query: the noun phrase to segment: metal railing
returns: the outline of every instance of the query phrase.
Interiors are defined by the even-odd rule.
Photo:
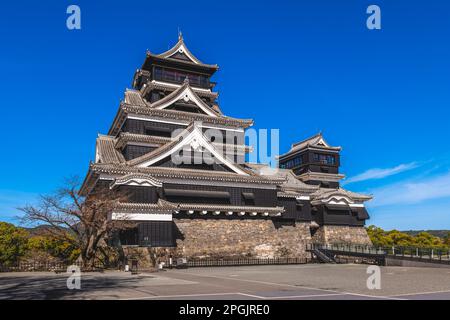
[[[372,246],[364,245],[341,244],[308,244],[306,249],[310,251],[315,249],[322,250],[334,251],[350,253],[355,253],[373,255],[384,255],[387,253],[383,249]]]
[[[405,257],[419,259],[424,260],[433,260],[446,261],[450,262],[450,249],[429,248],[425,247],[402,247],[394,246],[392,247],[383,247],[383,249],[387,255],[399,257]]]
[[[389,256],[402,257],[421,260],[441,261],[445,263],[450,263],[450,249],[444,249],[424,247],[385,246],[381,247],[365,245],[343,244],[310,244],[306,246],[308,251],[319,250],[331,252],[343,255],[348,254],[348,255],[371,256]]]

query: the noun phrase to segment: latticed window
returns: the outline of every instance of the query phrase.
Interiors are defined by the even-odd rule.
[[[313,156],[314,163],[315,162],[317,162],[325,164],[334,165],[335,163],[335,158],[333,155],[329,155],[323,154],[314,153]]]
[[[171,247],[175,245],[174,230],[174,225],[172,221],[152,221],[140,223],[138,227],[139,233],[139,245],[143,246],[160,247]]]

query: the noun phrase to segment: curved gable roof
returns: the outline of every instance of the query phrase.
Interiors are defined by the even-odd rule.
[[[219,151],[214,146],[204,135],[200,127],[193,123],[170,142],[146,154],[131,160],[127,162],[128,165],[140,167],[147,167],[152,165],[163,159],[167,158],[185,146],[188,145],[195,149],[202,147],[208,151],[221,163],[229,168],[235,173],[242,175],[249,175],[250,173],[239,165],[228,159]]]
[[[221,114],[208,106],[197,94],[194,90],[190,87],[188,78],[186,78],[182,86],[177,89],[165,97],[151,104],[150,103],[150,107],[161,110],[168,107],[179,100],[183,100],[186,102],[192,101],[205,113],[210,116],[218,117]]]
[[[192,54],[185,44],[183,37],[181,33],[179,33],[178,42],[170,49],[160,54],[153,55],[160,58],[171,58],[175,55],[178,54],[182,54],[188,58],[190,62],[191,62],[198,65],[206,65],[217,69],[219,67],[216,65],[208,65],[202,62]]]

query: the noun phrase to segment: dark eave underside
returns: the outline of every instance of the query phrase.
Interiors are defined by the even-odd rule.
[[[198,64],[189,61],[171,58],[163,58],[153,54],[147,53],[146,59],[143,65],[142,64],[142,69],[147,70],[151,70],[151,65],[155,64],[163,66],[173,66],[174,68],[178,68],[182,69],[183,67],[187,71],[195,70],[195,71],[203,73],[210,76],[216,72],[220,68],[216,65]]]

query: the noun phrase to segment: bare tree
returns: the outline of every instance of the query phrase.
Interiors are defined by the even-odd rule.
[[[36,205],[29,205],[19,208],[24,214],[21,221],[28,224],[45,223],[51,227],[45,229],[54,236],[65,240],[78,246],[81,252],[81,257],[84,268],[91,269],[94,267],[96,256],[101,246],[110,236],[116,232],[133,227],[135,224],[123,217],[123,220],[114,220],[110,219],[110,215],[115,207],[121,202],[126,202],[128,198],[126,194],[111,190],[108,188],[100,188],[91,193],[86,197],[80,196],[79,191],[80,183],[78,178],[70,178],[65,181],[64,186],[51,195],[41,196],[40,202]]]

